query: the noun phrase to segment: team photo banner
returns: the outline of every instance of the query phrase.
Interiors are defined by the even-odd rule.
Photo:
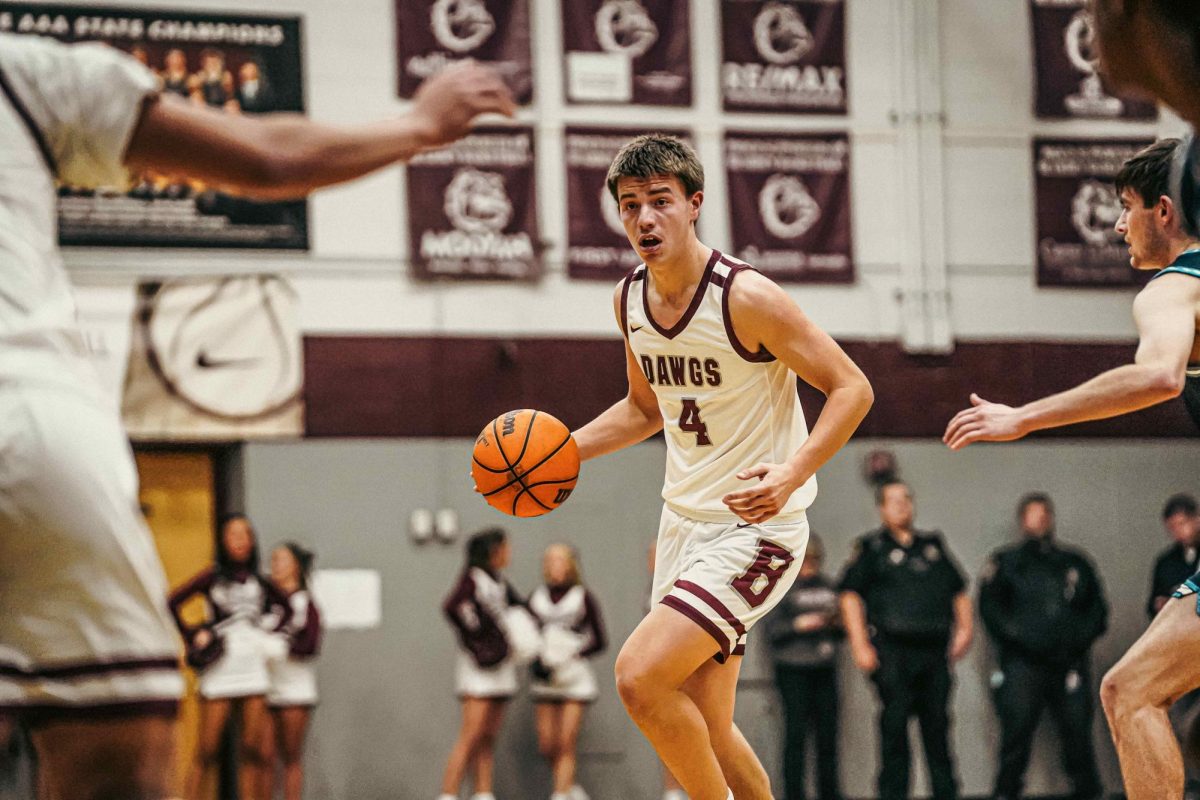
[[[533,80],[528,0],[395,0],[398,82],[399,97],[411,98],[422,81],[452,64],[469,59],[494,67],[504,79],[519,105],[529,104],[533,95]]]
[[[279,111],[304,112],[301,21],[298,17],[248,16],[190,11],[165,11],[103,6],[80,6],[0,2],[0,31],[53,37],[66,43],[100,41],[132,55],[155,73],[162,93],[233,115]],[[59,185],[59,239],[63,245],[216,247],[308,249],[307,205],[306,201],[262,203],[237,197],[181,176],[147,172],[130,176],[130,184],[96,189]]]
[[[847,110],[845,0],[721,0],[723,50],[721,72],[723,106],[726,111],[753,111],[786,113],[845,114]]]
[[[571,103],[610,102],[668,106],[690,106],[692,102],[691,66],[689,26],[691,0],[561,0],[565,59],[565,97]]]
[[[446,149],[425,153],[413,159],[407,169],[407,194],[411,251],[414,274],[419,279],[488,279],[531,280],[541,274],[540,244],[536,205],[533,127],[481,128]]]
[[[1136,271],[1130,265],[1128,248],[1114,227],[1122,211],[1113,180],[1126,160],[1151,143],[1151,139],[1137,140],[1037,139],[1033,142],[1036,192],[1038,286],[1106,287],[1142,285],[1152,274]]]
[[[646,131],[634,129],[567,127],[564,137],[567,188],[568,230],[567,271],[571,278],[616,281],[639,264],[640,260],[626,236],[617,204],[606,184],[607,171],[618,150],[631,139]],[[691,143],[690,133],[680,130],[658,131],[671,134]]]
[[[1086,0],[1030,0],[1035,63],[1035,111],[1038,118],[1057,119],[1087,118],[1098,119],[1156,119],[1158,112],[1154,102],[1116,94],[1097,73],[1098,52],[1094,40],[1095,26]]]
[[[824,283],[852,283],[855,277],[852,255],[849,140],[846,134],[819,134],[811,135],[727,132],[724,145],[733,254],[777,281]]]

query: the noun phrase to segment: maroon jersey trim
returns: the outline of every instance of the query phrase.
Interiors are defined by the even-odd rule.
[[[700,281],[697,286],[690,303],[683,315],[670,329],[663,328],[654,318],[650,310],[648,299],[648,279],[643,281],[642,294],[643,312],[652,327],[660,334],[668,339],[672,339],[682,333],[699,308],[705,294],[716,263],[721,257],[721,252],[713,250]]]
[[[637,267],[630,271],[623,280],[621,295],[621,302],[620,309],[622,334],[627,340],[630,333],[628,319],[628,298],[632,281],[643,279],[643,275],[637,274],[643,267]]]
[[[51,667],[22,668],[16,665],[0,662],[0,677],[16,680],[66,680],[74,678],[129,672],[170,670],[178,671],[181,667],[177,656],[165,656],[160,658],[104,660],[63,664]]]
[[[737,617],[730,611],[726,605],[704,588],[690,581],[678,580],[674,586],[692,594],[704,602],[716,612],[736,632],[738,639],[746,634],[746,629]]]
[[[730,653],[730,645],[728,637],[721,631],[717,625],[691,606],[674,596],[667,595],[660,602],[664,605],[677,611],[693,621],[713,638],[719,647],[720,652],[716,656],[718,662],[723,663]]]
[[[737,354],[744,360],[755,363],[767,363],[775,361],[775,356],[760,344],[758,352],[752,352],[741,343],[734,330],[729,305],[729,300],[733,282],[736,277],[740,272],[753,268],[742,265],[734,264],[722,259],[721,263],[729,267],[730,271],[723,283],[722,304],[722,317],[728,341]]]

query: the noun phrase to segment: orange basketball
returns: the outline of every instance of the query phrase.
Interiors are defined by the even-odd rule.
[[[576,485],[580,464],[578,448],[567,427],[552,415],[532,409],[521,409],[504,413],[484,427],[474,444],[472,470],[476,489],[492,506],[507,514],[520,517],[532,517],[548,513],[566,500]]]

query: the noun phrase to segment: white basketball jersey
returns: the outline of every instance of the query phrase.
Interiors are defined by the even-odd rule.
[[[668,507],[681,515],[703,521],[724,522],[738,519],[720,499],[726,494],[750,487],[751,482],[739,480],[735,474],[760,462],[781,463],[791,457],[807,438],[808,431],[797,394],[795,373],[764,350],[749,352],[736,338],[729,315],[728,293],[738,273],[751,267],[714,250],[688,309],[670,330],[659,325],[648,312],[648,272],[643,264],[626,277],[622,292],[623,329],[635,356],[658,399],[667,445],[666,471],[662,495]],[[781,522],[800,517],[816,496],[815,475],[796,491],[775,519]]]

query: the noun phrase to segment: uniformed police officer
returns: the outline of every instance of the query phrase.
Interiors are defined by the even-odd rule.
[[[973,612],[964,577],[939,533],[918,531],[913,526],[915,513],[910,487],[894,478],[879,485],[875,497],[883,527],[860,538],[841,581],[844,622],[854,661],[875,682],[882,705],[880,717],[882,762],[878,782],[880,800],[903,800],[909,794],[910,758],[908,720],[917,716],[935,800],[954,800],[959,792],[949,747],[950,665],[969,650],[973,632]]]
[[[982,575],[979,604],[984,624],[998,651],[999,668],[993,677],[993,697],[1002,728],[1000,759],[993,796],[997,800],[1020,799],[1034,735],[1042,711],[1048,706],[1060,730],[1062,763],[1073,786],[1072,799],[1087,800],[1101,796],[1101,788],[1092,745],[1093,697],[1090,681],[1090,647],[1106,631],[1108,608],[1098,576],[1088,558],[1079,551],[1056,542],[1054,508],[1049,496],[1036,492],[1021,499],[1017,514],[1022,534],[1021,541],[994,551]]]

